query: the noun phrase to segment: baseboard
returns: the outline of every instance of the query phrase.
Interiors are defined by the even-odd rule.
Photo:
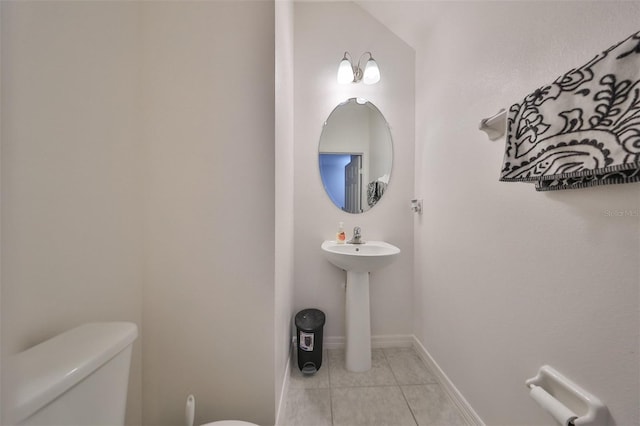
[[[414,340],[414,335],[378,335],[371,337],[371,347],[374,348],[403,347],[412,347]],[[345,336],[328,336],[323,338],[323,347],[326,349],[343,349],[345,346]]]
[[[468,424],[474,426],[485,426],[485,424],[468,402],[458,390],[448,377],[431,356],[427,350],[415,336],[412,336],[413,340],[413,346],[417,353],[436,375],[441,386],[458,409],[460,413]]]
[[[289,351],[289,355],[287,361],[284,373],[283,384],[280,392],[279,401],[277,405],[276,415],[275,420],[275,426],[280,425],[280,420],[285,408],[286,398],[288,393],[290,380],[291,357],[293,352],[292,352],[295,347],[296,346],[292,345]]]

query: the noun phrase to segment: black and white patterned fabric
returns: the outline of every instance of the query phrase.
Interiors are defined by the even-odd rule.
[[[538,191],[580,188],[598,185],[627,183],[640,181],[640,31],[625,40],[606,50],[581,67],[573,69],[556,79],[552,84],[542,87],[525,97],[523,101],[510,107],[508,113],[505,153],[500,181],[535,182]]]
[[[367,190],[367,199],[369,207],[372,207],[380,200],[386,189],[387,185],[386,183],[379,180],[369,182]]]

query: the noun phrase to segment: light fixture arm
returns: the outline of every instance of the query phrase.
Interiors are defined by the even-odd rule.
[[[360,57],[356,66],[354,66],[354,82],[358,82],[362,80],[363,76],[364,75],[362,65],[361,67],[362,60],[365,55],[369,55],[369,59],[367,59],[367,62],[370,58],[372,61],[373,57],[371,53],[367,51],[363,53]],[[366,60],[364,63],[366,64]]]
[[[371,52],[368,51],[363,53],[356,64],[354,64],[354,57],[347,51],[345,51],[340,66],[338,80],[342,83],[350,82],[355,83],[361,82],[365,76],[365,84],[372,84],[379,81],[379,71]],[[372,63],[375,70],[373,79],[371,79],[369,68]],[[351,68],[353,79],[347,74],[349,67]],[[363,72],[363,62],[366,66]],[[369,55],[364,62],[365,55]]]

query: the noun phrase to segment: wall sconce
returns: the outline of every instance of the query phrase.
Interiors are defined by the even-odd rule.
[[[373,58],[371,52],[367,52],[363,53],[358,61],[357,65],[353,65],[353,58],[349,52],[345,52],[343,58],[340,63],[337,76],[338,83],[343,84],[362,82],[368,85],[377,83],[380,79],[380,72],[377,63]],[[369,59],[367,61],[363,72],[361,65],[361,61],[365,55],[369,55]]]

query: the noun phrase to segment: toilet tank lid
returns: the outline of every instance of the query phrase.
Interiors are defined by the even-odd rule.
[[[29,416],[53,400],[92,373],[133,343],[138,334],[137,324],[129,322],[103,322],[84,324],[54,337],[15,355],[8,357],[4,366],[2,374],[8,386],[3,394],[3,404],[13,422],[18,422]]]

